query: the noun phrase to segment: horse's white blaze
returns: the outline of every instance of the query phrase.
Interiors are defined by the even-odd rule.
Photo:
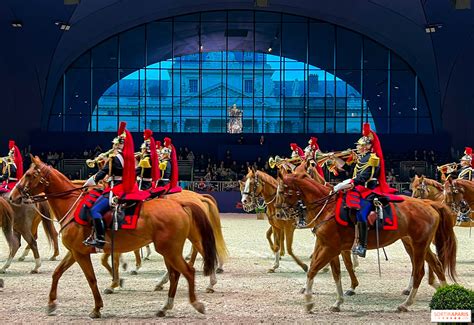
[[[247,200],[248,196],[249,195],[245,193],[250,193],[250,179],[248,178],[245,182],[244,190],[243,191],[241,201],[243,203]]]

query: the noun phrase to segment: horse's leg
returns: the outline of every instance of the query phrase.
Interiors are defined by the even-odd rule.
[[[416,296],[417,291],[419,287],[421,281],[424,275],[424,264],[425,256],[429,247],[429,241],[414,242],[412,246],[413,250],[413,287],[410,293],[405,301],[398,307],[398,311],[404,312],[408,311],[408,307],[412,305]]]
[[[156,314],[158,317],[162,317],[166,316],[167,311],[172,309],[174,305],[174,300],[180,275],[180,273],[178,272],[169,265],[170,264],[165,262],[167,269],[167,274],[169,274],[170,283],[170,287],[168,293],[168,298],[165,304]]]
[[[272,245],[271,248],[274,254],[275,258],[273,266],[269,269],[268,268],[268,273],[274,273],[275,271],[279,266],[280,259],[281,255],[281,249],[282,245],[281,244],[281,240],[282,236],[280,234],[280,229],[272,226],[271,228],[273,233],[274,239],[273,247]]]
[[[150,258],[149,258],[152,252],[150,246],[151,245],[146,245],[146,255],[144,259],[145,260],[150,260]]]
[[[113,258],[114,263],[113,264],[111,270],[108,272],[112,275],[112,280],[111,284],[108,288],[104,289],[104,294],[110,294],[114,293],[114,289],[120,286],[121,287],[123,283],[119,276],[119,269],[121,253],[114,253]],[[105,262],[108,266],[108,255],[105,261]],[[104,252],[102,259],[105,257],[106,254]],[[104,261],[102,260],[102,265],[104,265]]]
[[[341,253],[336,248],[332,247],[324,247],[317,241],[313,254],[313,258],[309,269],[307,273],[307,280],[305,290],[305,302],[306,310],[309,314],[314,306],[313,293],[312,289],[314,278],[318,272],[334,258],[338,256]],[[338,295],[339,293],[339,287],[338,289]],[[342,292],[342,286],[341,289]]]
[[[135,250],[134,252],[136,264],[135,262],[135,270],[130,271],[131,276],[132,275],[136,275],[138,274],[138,270],[141,268],[142,262],[140,254],[140,250]]]
[[[275,236],[273,230],[273,228],[270,224],[270,226],[266,232],[266,238],[269,244],[271,250],[274,251],[274,243],[272,239],[272,236],[276,237]]]
[[[35,267],[29,272],[32,274],[38,273],[38,270],[41,265],[41,262],[37,244],[37,242],[32,232],[32,228],[33,218],[35,215],[33,210],[24,212],[22,229],[20,230],[21,234],[33,252],[34,257],[35,261]]]
[[[286,238],[285,237],[285,233],[284,228],[280,228],[279,230],[278,239],[278,245],[280,249],[280,256],[284,256],[285,254],[285,242]]]
[[[330,311],[334,312],[338,312],[340,311],[340,307],[344,301],[343,296],[343,292],[341,280],[341,268],[340,263],[339,256],[336,256],[336,257],[332,259],[330,263],[333,276],[336,285],[336,289],[337,295],[336,302],[331,306]]]
[[[170,281],[169,275],[169,271],[167,270],[166,272],[158,283],[155,287],[154,291],[162,291],[164,288],[164,284],[165,284]]]
[[[94,298],[95,305],[93,310],[89,315],[89,317],[94,318],[100,318],[101,316],[100,310],[103,306],[103,302],[97,285],[97,280],[94,271],[90,255],[86,253],[86,255],[75,252],[74,257],[80,266],[87,280],[93,294]]]
[[[217,257],[218,259],[218,265],[216,269],[216,273],[218,273],[219,274],[224,272],[223,265],[224,265],[224,261],[222,257],[218,255]]]
[[[347,290],[344,295],[348,296],[352,296],[355,295],[355,290],[359,283],[354,270],[354,266],[351,259],[351,255],[352,255],[350,251],[342,251],[341,253],[345,267],[349,274],[351,281],[351,285],[350,289]]]
[[[194,265],[195,261],[197,257],[198,251],[194,245],[193,244],[191,250],[188,263],[191,265]]]
[[[24,261],[28,255],[31,249],[29,246],[30,245],[27,245],[24,250],[22,254],[18,259],[18,261]]]
[[[216,274],[216,270],[214,269],[211,274],[210,277],[210,281],[208,286],[206,289],[206,293],[214,293],[215,291],[213,287],[217,282]],[[204,257],[204,250],[202,246],[201,242],[195,242],[193,246],[193,250],[200,253],[202,257],[203,255]],[[193,266],[193,264],[189,264],[192,266]]]
[[[10,234],[6,235],[6,239],[8,244],[9,244],[9,255],[4,265],[0,270],[0,274],[2,274],[6,272],[6,271],[10,266],[12,261],[20,246],[20,243],[21,237],[19,233],[15,231],[14,231]]]
[[[350,254],[352,257],[352,261],[353,267],[354,269],[358,267],[359,267],[359,259],[358,255]]]
[[[55,227],[54,228],[54,224],[52,224],[51,227],[51,232],[53,244],[54,251],[53,256],[48,260],[53,261],[55,261],[59,255],[59,248],[58,237],[58,233]]]
[[[413,258],[413,248],[411,244],[407,238],[402,238],[402,242],[406,251],[408,254],[410,258],[412,266],[412,271],[409,283],[406,289],[405,288],[402,292],[403,295],[409,295],[413,287],[413,267],[414,263]]]
[[[52,276],[52,282],[50,290],[48,306],[48,314],[51,315],[56,311],[57,307],[57,288],[59,280],[64,272],[69,268],[75,263],[75,259],[70,251],[69,251],[56,268]]]
[[[101,259],[101,263],[104,268],[109,272],[110,276],[113,276],[112,269],[108,262],[108,260],[110,256],[111,255],[107,253],[103,253]]]
[[[306,272],[308,271],[308,266],[303,262],[293,253],[292,248],[293,239],[295,227],[291,224],[286,224],[284,231],[285,231],[286,242],[287,252],[301,268]]]
[[[429,274],[430,278],[429,283],[432,286],[436,289],[441,285],[441,286],[445,286],[447,284],[446,279],[445,273],[443,269],[442,264],[436,255],[432,252],[430,248],[429,247],[425,257],[425,258],[429,266]],[[435,273],[439,280],[440,280],[440,284],[436,283],[433,273]]]

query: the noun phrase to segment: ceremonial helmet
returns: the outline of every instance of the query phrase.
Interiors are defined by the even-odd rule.
[[[10,140],[9,143],[9,147],[8,158],[10,161],[14,161],[15,155],[15,150],[16,146],[14,141],[12,140]]]
[[[290,147],[292,151],[291,157],[293,158],[297,158],[298,157],[302,158],[304,157],[304,153],[302,149],[295,143],[290,143]]]
[[[126,122],[121,122],[118,131],[118,135],[112,141],[112,142],[114,146],[123,145],[125,141],[126,135],[125,129],[126,127]]]
[[[355,144],[363,146],[366,145],[373,145],[374,136],[369,123],[364,123],[362,133],[362,137],[358,139],[358,140]]]
[[[153,134],[152,130],[148,129],[145,129],[143,134],[144,142],[142,143],[140,148],[143,150],[147,150],[145,151],[150,154],[151,138]]]
[[[467,162],[471,163],[473,159],[472,154],[472,148],[470,147],[465,147],[464,156],[460,159],[461,163],[463,161],[469,161]]]
[[[172,143],[171,138],[167,137],[165,137],[163,143],[163,147],[161,150],[162,158],[166,159],[170,159],[172,151]]]
[[[319,149],[319,146],[317,142],[319,140],[315,137],[311,137],[309,141],[308,142],[308,143],[311,147],[312,149],[317,150]]]

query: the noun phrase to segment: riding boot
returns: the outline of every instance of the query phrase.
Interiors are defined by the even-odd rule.
[[[298,207],[299,213],[298,215],[299,219],[297,224],[297,228],[300,229],[307,227],[306,220],[307,213],[306,212],[306,208],[301,200],[299,200],[298,203]]]
[[[358,222],[359,238],[359,242],[357,246],[353,249],[352,253],[361,257],[365,257],[366,256],[367,242],[368,229],[367,222]]]
[[[91,246],[102,249],[104,246],[106,242],[105,241],[105,226],[104,222],[102,218],[98,219],[93,219],[94,226],[95,230],[95,238],[90,237],[86,239],[83,243],[86,245]]]

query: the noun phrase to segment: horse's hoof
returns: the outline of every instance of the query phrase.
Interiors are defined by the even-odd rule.
[[[164,289],[163,285],[158,285],[160,284],[156,285],[154,291],[162,291]]]
[[[162,309],[160,310],[156,313],[157,318],[158,317],[165,317],[166,315],[166,310]]]
[[[128,266],[128,264],[127,263],[123,263],[122,266],[122,270],[125,271],[127,270]]]
[[[330,309],[331,312],[340,312],[340,308],[336,306],[331,306]]]
[[[40,271],[34,269],[30,271],[30,274],[38,274],[39,272]]]
[[[267,272],[268,273],[275,273],[275,269],[271,268],[272,269],[268,269]]]
[[[120,279],[119,282],[120,289],[121,288],[125,287],[124,286],[125,279]]]
[[[55,315],[55,311],[57,310],[57,304],[58,303],[54,302],[50,304],[49,304],[47,308],[47,314],[48,316],[52,316]]]
[[[104,289],[103,293],[106,294],[112,294],[114,293],[114,289],[112,288],[108,288]]]
[[[150,258],[149,257],[145,257],[144,260],[145,261],[150,261]]]
[[[406,289],[402,291],[402,295],[407,295],[408,296],[409,295],[411,291],[407,289]]]
[[[191,304],[193,305],[193,306],[199,313],[204,314],[205,314],[205,307],[203,303],[197,301]]]
[[[349,289],[343,294],[346,296],[354,296],[356,294],[354,290],[353,289]]]
[[[4,280],[2,279],[0,279],[0,289],[3,289],[4,287]]]
[[[100,311],[93,310],[89,315],[90,318],[94,319],[101,318],[101,314]]]
[[[224,272],[225,271],[221,268],[217,268],[216,271],[217,274],[220,274]]]
[[[307,270],[308,272],[308,267],[305,263],[304,265],[303,263],[302,268],[306,274]]]
[[[134,275],[138,275],[138,272],[135,270],[133,270],[129,272],[131,273],[129,274]]]
[[[50,257],[49,261],[56,261],[57,260],[57,256],[54,256]]]
[[[400,305],[399,307],[398,305],[397,311],[400,312],[408,312],[408,311],[407,307],[406,307],[402,305]]]
[[[6,270],[2,269],[0,269],[0,274],[5,274],[6,272]]]
[[[25,261],[25,257],[22,256],[18,258],[18,261],[22,262]]]
[[[310,303],[306,303],[305,308],[306,308],[306,312],[311,313],[312,310],[314,306],[314,302],[308,302]]]
[[[206,288],[206,293],[213,293],[216,291],[212,288]]]

